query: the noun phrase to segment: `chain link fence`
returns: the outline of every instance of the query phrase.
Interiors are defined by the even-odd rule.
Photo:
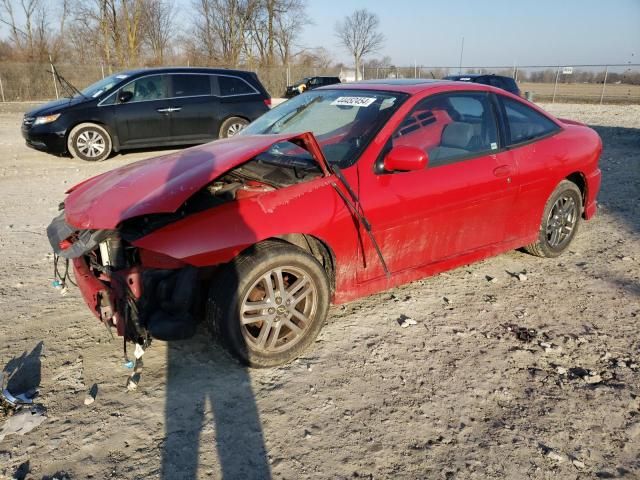
[[[626,64],[598,65],[508,66],[486,67],[426,67],[422,66],[404,67],[364,68],[363,75],[365,79],[408,78],[428,78],[439,79],[456,74],[492,74],[508,76],[516,79],[521,91],[535,101],[575,103],[597,103],[640,104],[640,64]]]
[[[365,80],[396,78],[428,78],[439,79],[451,74],[492,73],[515,78],[522,92],[527,93],[534,101],[559,102],[640,104],[640,64],[619,64],[615,65],[577,65],[489,67],[428,67],[424,66],[363,68],[362,74]],[[67,95],[63,88],[54,78],[50,64],[41,63],[0,62],[0,100],[4,102],[15,101],[42,101]],[[255,71],[265,87],[274,98],[283,96],[287,86],[308,76],[340,76],[343,81],[354,80],[347,76],[350,71],[335,67],[322,68],[305,66],[293,66],[260,67],[249,64],[238,68]],[[132,68],[94,64],[57,64],[56,68],[61,75],[80,90],[107,75]]]

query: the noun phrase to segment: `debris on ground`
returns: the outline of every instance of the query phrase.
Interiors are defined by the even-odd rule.
[[[518,340],[525,342],[530,342],[537,337],[537,331],[532,328],[522,327],[515,324],[511,324],[503,324],[503,326],[507,331],[511,332],[515,335]]]
[[[24,435],[38,426],[46,420],[46,408],[38,404],[34,404],[28,407],[21,407],[12,415],[7,418],[0,429],[0,441],[3,441],[6,436],[12,434]]]
[[[85,405],[89,405],[93,404],[96,398],[98,390],[98,386],[94,383],[87,393],[85,397],[84,402]]]
[[[398,324],[402,327],[405,328],[417,324],[417,321],[403,314],[401,314],[397,319]]]

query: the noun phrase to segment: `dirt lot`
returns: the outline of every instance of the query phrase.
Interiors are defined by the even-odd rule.
[[[0,476],[35,479],[68,478],[166,479],[213,478],[447,478],[640,478],[640,106],[546,106],[555,114],[584,121],[595,127],[604,140],[602,206],[596,219],[583,225],[570,252],[557,260],[544,260],[517,251],[333,309],[316,345],[305,357],[285,367],[248,372],[211,343],[204,332],[192,340],[170,344],[156,342],[144,357],[145,365],[138,391],[126,392],[125,383],[130,371],[123,367],[122,346],[89,314],[76,289],[63,297],[52,286],[52,259],[44,231],[67,187],[89,176],[159,152],[127,154],[96,165],[34,152],[25,147],[18,133],[23,105],[0,106],[0,186],[3,220],[0,226],[0,359],[14,393],[37,387],[48,418],[25,435],[10,435],[0,441]],[[85,394],[94,384],[98,387],[94,404],[84,405]],[[418,323],[403,329],[397,319],[409,316]],[[0,411],[0,429],[11,420]],[[508,273],[527,272],[522,281]]]

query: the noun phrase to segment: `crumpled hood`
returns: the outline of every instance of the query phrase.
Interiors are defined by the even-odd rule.
[[[115,229],[123,220],[147,214],[174,212],[191,196],[206,185],[228,171],[251,159],[275,143],[300,138],[307,141],[310,134],[281,134],[275,135],[238,136],[183,150],[179,152],[134,163],[91,178],[71,188],[65,202],[65,218],[67,223],[79,229]]]

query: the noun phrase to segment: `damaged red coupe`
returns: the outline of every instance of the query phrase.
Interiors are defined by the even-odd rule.
[[[336,85],[307,92],[266,113],[237,136],[126,166],[90,179],[68,190],[61,213],[48,228],[48,236],[57,256],[71,260],[79,288],[92,313],[127,340],[146,348],[152,338],[171,340],[193,336],[196,324],[203,319],[232,353],[251,366],[276,366],[297,357],[313,342],[325,320],[330,303],[341,303],[522,246],[538,256],[555,257],[567,249],[582,220],[594,216],[601,175],[598,165],[602,142],[594,131],[578,122],[558,119],[508,92],[487,86],[444,81],[405,80]]]

